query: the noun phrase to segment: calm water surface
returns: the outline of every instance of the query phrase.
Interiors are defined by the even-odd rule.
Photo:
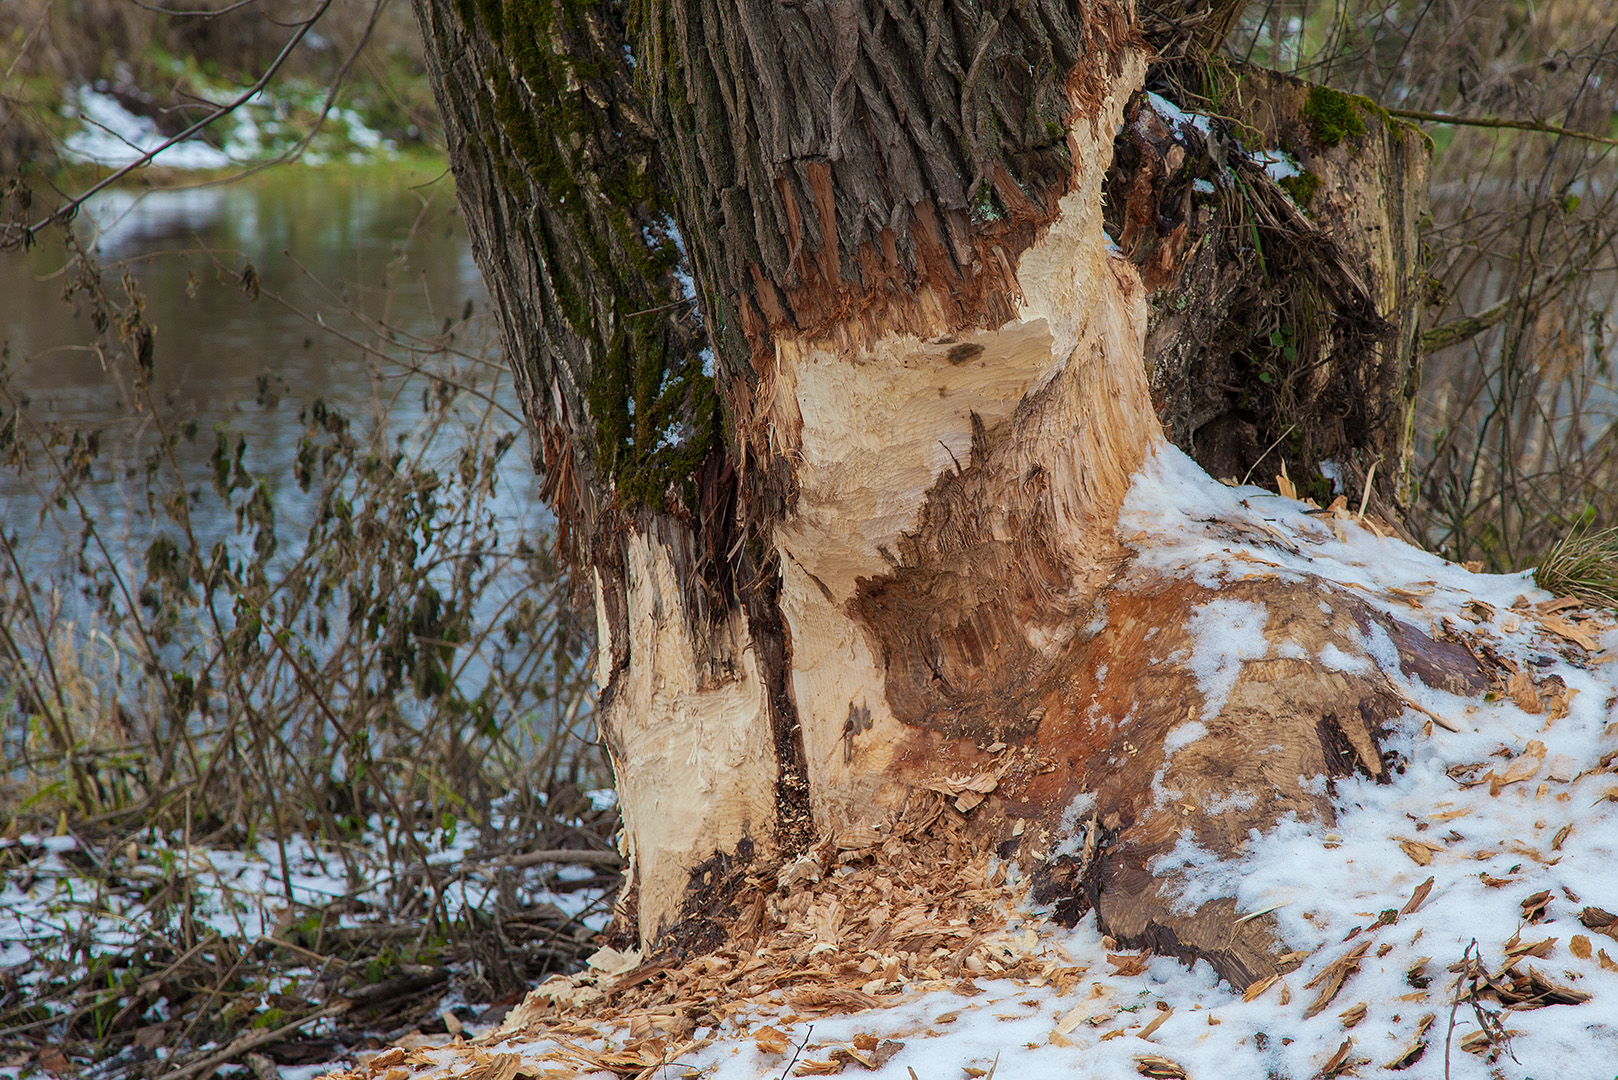
[[[205,547],[219,537],[246,544],[229,510],[209,490],[216,427],[246,439],[245,465],[273,492],[284,559],[296,556],[298,523],[313,502],[296,488],[291,467],[304,426],[298,416],[301,403],[321,397],[369,425],[393,441],[420,426],[422,379],[406,384],[397,365],[378,360],[377,352],[476,374],[499,407],[462,395],[462,418],[472,423],[484,412],[494,431],[520,433],[503,460],[493,505],[505,539],[543,531],[545,522],[509,382],[489,341],[485,298],[447,178],[393,171],[330,173],[304,168],[273,170],[241,184],[183,190],[109,191],[94,200],[75,224],[76,235],[98,256],[109,292],[121,302],[124,276],[144,300],[146,317],[156,330],[154,400],[172,423],[196,422],[199,437],[178,449],[187,488],[208,494],[195,501],[193,520]],[[96,352],[87,306],[63,302],[66,256],[59,244],[0,258],[0,330],[10,371],[10,390],[32,424],[69,421],[102,431],[102,458],[85,496],[102,536],[117,535],[135,570],[154,530],[163,526],[127,473],[153,443],[151,413],[130,408]],[[72,604],[71,565],[62,555],[74,547],[78,520],[72,512],[40,524],[54,464],[39,453],[26,473],[0,467],[0,526],[19,541],[31,585],[48,581]],[[384,339],[370,318],[395,327],[397,342],[436,337],[469,356],[427,358]],[[237,272],[250,262],[262,284],[256,301],[243,293]],[[267,384],[282,400],[269,408],[260,389]],[[440,434],[440,454],[460,436]]]

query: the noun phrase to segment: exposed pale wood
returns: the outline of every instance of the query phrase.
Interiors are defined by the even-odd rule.
[[[864,330],[807,343],[778,336],[770,412],[772,448],[788,462],[799,498],[775,531],[785,581],[782,604],[793,643],[793,679],[818,825],[829,827],[876,819],[909,794],[892,776],[907,724],[942,722],[924,715],[934,697],[969,696],[944,706],[986,735],[1010,665],[1027,667],[1058,650],[1120,554],[1111,528],[1130,476],[1159,436],[1140,363],[1145,311],[1136,273],[1109,252],[1100,217],[1100,191],[1121,109],[1144,75],[1144,58],[1127,53],[1096,114],[1080,114],[1068,136],[1075,170],[1055,221],[1017,264],[1018,317],[995,330],[923,339],[901,332],[870,340]],[[907,771],[908,784],[946,779],[956,763],[946,758]],[[970,639],[1001,654],[999,664],[974,654]],[[926,654],[955,645],[961,654],[945,661]],[[959,677],[982,688],[933,686]]]
[[[752,872],[798,856],[817,833],[866,837],[925,792],[944,792],[982,846],[1010,841],[1064,919],[1090,909],[1122,940],[1211,963],[1239,984],[1275,970],[1267,917],[1239,918],[1229,900],[1195,905],[1164,858],[1185,836],[1221,855],[1286,811],[1330,815],[1324,789],[1304,778],[1383,771],[1378,724],[1404,705],[1374,678],[1273,651],[1243,664],[1222,700],[1209,700],[1180,655],[1199,613],[1214,604],[1251,604],[1273,642],[1295,639],[1362,658],[1366,608],[1330,590],[1257,581],[1217,593],[1136,573],[1116,516],[1134,474],[1164,438],[1147,377],[1166,339],[1213,352],[1246,263],[1192,262],[1186,320],[1148,340],[1149,294],[1182,272],[1188,233],[1154,249],[1158,187],[1176,171],[1114,161],[1116,141],[1148,65],[1134,7],[1031,0],[998,13],[965,1],[831,4],[496,5],[416,0],[434,40],[431,60],[467,213],[558,510],[596,598],[601,729],[617,773],[629,865],[619,913],[646,946],[682,921],[756,920],[763,895],[730,905]],[[1294,240],[1309,288],[1332,315],[1308,357],[1316,398],[1363,386],[1341,443],[1371,462],[1408,397],[1409,289],[1420,164],[1404,131],[1387,128],[1367,164],[1319,154],[1327,216],[1312,222],[1256,166],[1235,162],[1264,229]],[[677,427],[648,420],[646,387],[689,378],[706,335],[715,378],[689,383],[722,407],[726,429],[667,476],[647,461]],[[1153,6],[1156,41],[1196,49],[1217,40],[1236,9],[1222,2]],[[1416,632],[1382,627],[1409,662],[1439,679],[1465,664]],[[697,303],[675,303],[676,276],[651,240],[678,223]],[[1128,192],[1129,252],[1108,246],[1104,191]],[[1273,135],[1298,118],[1296,107],[1249,123]],[[1256,102],[1289,102],[1308,88],[1284,80]]]
[[[738,612],[716,626],[712,637],[698,641],[691,632],[693,619],[667,543],[655,535],[638,531],[627,538],[627,657],[600,703],[600,725],[615,767],[625,840],[636,870],[639,933],[645,941],[656,940],[679,912],[690,870],[714,852],[733,850],[745,839],[767,852],[773,847],[777,771],[764,685],[744,620]],[[606,652],[620,651],[616,641]]]

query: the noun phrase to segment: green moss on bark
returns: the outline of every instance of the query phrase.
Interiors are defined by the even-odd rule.
[[[1301,209],[1308,209],[1321,185],[1320,176],[1310,171],[1305,171],[1296,175],[1284,177],[1278,180],[1278,184]]]
[[[1338,145],[1346,138],[1363,136],[1367,130],[1358,108],[1361,102],[1370,103],[1327,87],[1317,85],[1311,87],[1302,112],[1316,142],[1324,146],[1333,147]]]
[[[480,24],[501,62],[485,65],[488,111],[501,138],[495,166],[508,190],[533,192],[531,235],[548,291],[547,314],[584,345],[585,369],[572,372],[584,389],[597,472],[610,477],[623,505],[660,507],[670,490],[692,496],[691,473],[719,441],[718,404],[712,379],[701,372],[701,338],[676,278],[683,256],[673,232],[674,207],[668,184],[657,182],[657,146],[627,115],[628,67],[620,50],[625,39],[618,8],[577,0],[458,0],[457,10],[469,24]]]

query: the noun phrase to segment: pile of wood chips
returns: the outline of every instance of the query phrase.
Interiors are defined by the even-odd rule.
[[[833,836],[794,861],[750,867],[728,938],[710,952],[683,960],[601,951],[586,974],[553,977],[530,993],[496,1032],[458,1048],[457,1058],[473,1065],[460,1080],[550,1079],[599,1070],[644,1077],[712,1043],[716,1026],[728,1019],[752,1021],[763,1013],[784,1027],[805,1019],[890,1005],[913,993],[946,989],[969,997],[982,992],[973,980],[1010,978],[1067,992],[1087,971],[1029,930],[1009,934],[1017,891],[1005,888],[1005,871],[964,834],[964,817],[943,795],[921,792],[888,828]],[[405,1080],[442,1063],[438,1048],[390,1049],[333,1080]],[[834,1048],[821,1059],[798,1056],[795,1075],[834,1074],[850,1063],[875,1069],[903,1045],[870,1039]],[[791,1058],[798,1050],[778,1028],[767,1024],[749,1032],[761,1051]],[[549,1044],[517,1055],[483,1050],[511,1039]]]

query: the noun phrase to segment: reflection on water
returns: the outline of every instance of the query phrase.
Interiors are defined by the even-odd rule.
[[[269,171],[248,184],[172,190],[110,190],[93,199],[74,226],[80,241],[100,258],[108,289],[122,301],[121,272],[144,299],[145,316],[157,332],[152,396],[177,418],[194,420],[205,435],[221,422],[246,438],[252,471],[285,478],[301,431],[295,405],[263,409],[266,388],[292,402],[322,398],[365,416],[386,400],[397,373],[366,351],[380,344],[368,319],[384,321],[406,335],[432,337],[452,319],[457,347],[488,351],[472,327],[458,323],[468,304],[481,311],[485,296],[445,177],[415,187],[401,173],[328,175],[311,169]],[[70,305],[61,299],[69,280],[63,249],[46,245],[24,256],[0,256],[0,333],[8,350],[13,392],[27,399],[29,416],[37,423],[66,420],[125,427],[149,421],[125,408],[116,380],[110,379],[84,304]],[[1,521],[21,525],[35,510],[13,476],[0,475]],[[518,453],[505,487],[514,500],[504,510],[520,514],[533,484]],[[251,263],[262,287],[256,300],[243,291],[237,272]],[[406,405],[390,421],[405,428],[420,414]],[[194,454],[205,458],[214,440],[205,437]],[[502,405],[516,412],[508,393]]]
[[[89,305],[62,299],[72,277],[61,245],[0,258],[0,335],[5,341],[10,394],[29,425],[71,424],[101,432],[93,482],[80,492],[101,537],[117,537],[131,581],[146,577],[143,555],[159,532],[172,531],[171,511],[147,502],[139,466],[158,443],[152,410],[172,432],[194,423],[195,436],[174,447],[202,552],[222,539],[240,556],[251,550],[254,529],[211,493],[218,433],[245,439],[244,465],[264,485],[275,507],[279,547],[273,567],[293,563],[316,500],[295,484],[293,464],[306,428],[299,415],[302,404],[321,398],[354,417],[358,429],[382,415],[377,445],[397,450],[425,417],[424,379],[409,382],[389,357],[434,366],[449,365],[493,398],[461,394],[457,421],[485,425],[490,443],[503,433],[517,438],[498,466],[498,483],[486,506],[509,543],[522,534],[539,540],[548,520],[537,498],[516,404],[480,316],[485,297],[446,178],[284,169],[238,185],[167,191],[108,191],[91,202],[74,226],[80,243],[97,254],[108,293],[122,303],[126,290],[139,295],[156,340],[151,410],[132,405],[98,348]],[[25,471],[0,467],[0,526],[16,539],[27,580],[62,599],[65,619],[76,619],[73,553],[83,536],[74,506],[41,523],[61,462],[39,453]],[[490,619],[524,586],[518,573],[503,594],[484,596]],[[455,450],[458,434],[440,430],[432,468]],[[252,265],[258,290],[244,290],[241,269]]]
[[[156,391],[218,416],[255,397],[257,377],[270,369],[306,394],[362,400],[370,393],[363,354],[311,321],[317,316],[333,329],[364,336],[360,321],[343,311],[348,306],[411,332],[432,334],[470,300],[481,309],[484,295],[445,177],[411,190],[399,174],[353,173],[334,177],[312,170],[269,171],[248,184],[176,190],[102,192],[75,223],[78,237],[103,259],[109,283],[117,283],[117,263],[126,265],[157,331]],[[83,313],[61,303],[63,253],[45,246],[25,256],[0,259],[0,330],[9,345],[19,387],[35,394],[35,406],[66,413],[94,412],[109,392],[99,357],[84,347],[94,338]],[[255,302],[243,294],[234,273],[251,262],[267,295]]]

